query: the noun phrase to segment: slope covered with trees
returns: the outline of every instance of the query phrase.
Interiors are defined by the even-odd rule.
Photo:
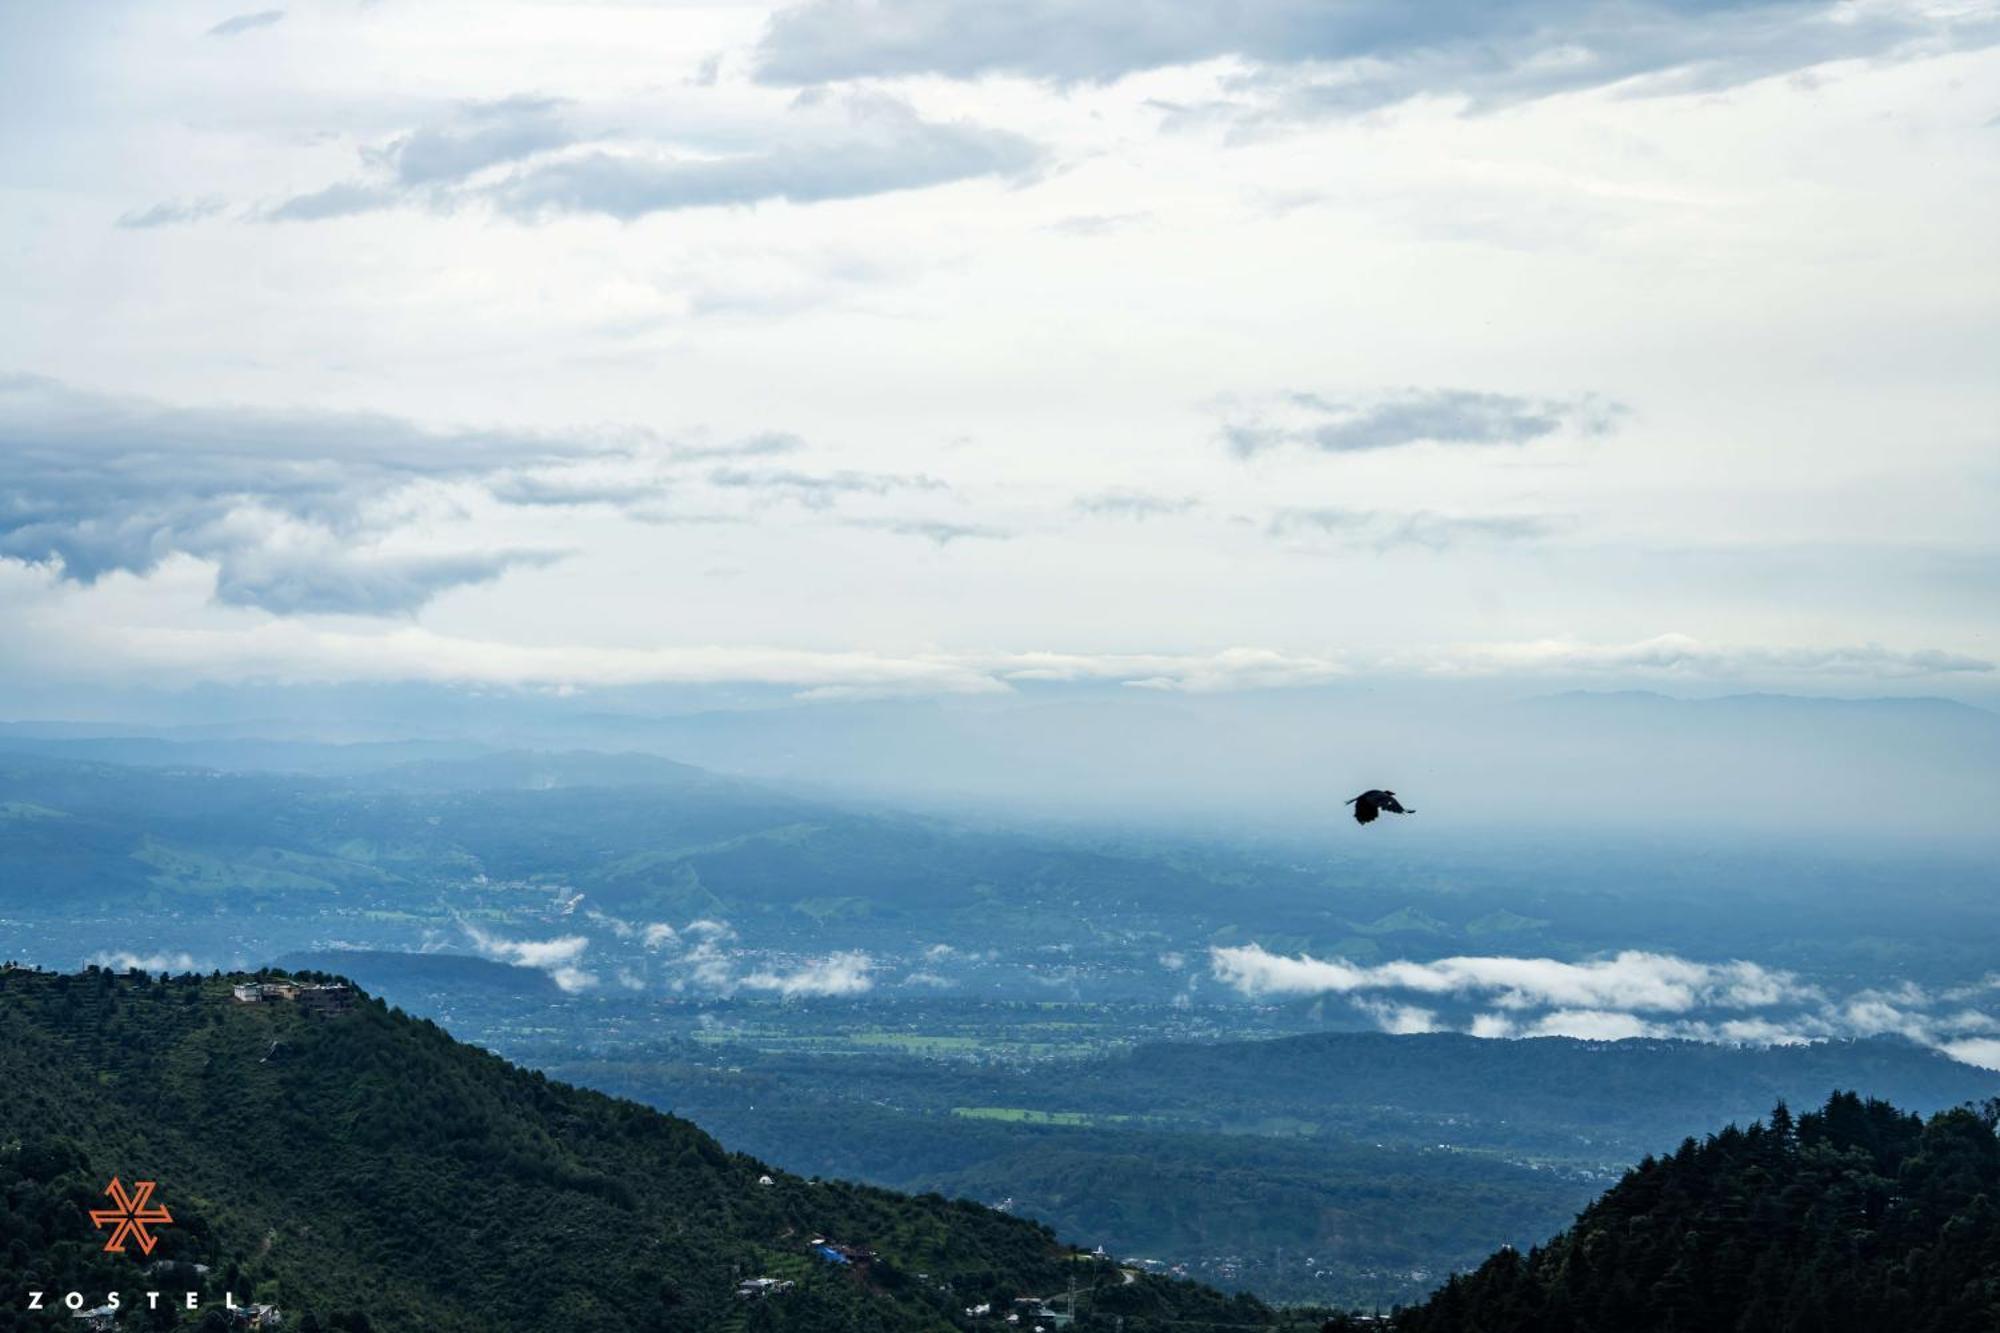
[[[1266,1307],[1190,1285],[1135,1279],[1059,1245],[1047,1229],[967,1203],[794,1177],[727,1150],[688,1122],[624,1101],[549,1081],[365,997],[350,1013],[316,1017],[293,1003],[235,1003],[228,977],[158,978],[96,970],[67,975],[12,968],[0,972],[0,1289],[9,1293],[0,1328],[74,1327],[64,1311],[32,1315],[18,1308],[29,1290],[125,1293],[123,1327],[222,1326],[222,1293],[278,1304],[289,1328],[401,1330],[919,1330],[968,1326],[965,1307],[1064,1292],[1073,1278],[1086,1293],[1080,1326],[1143,1328],[1281,1323]],[[152,1255],[107,1255],[88,1217],[112,1177],[154,1181],[173,1218]],[[204,1292],[201,1313],[133,1310],[134,1293],[151,1287]],[[795,1284],[777,1295],[743,1298],[736,1284],[763,1275]],[[873,1252],[870,1259],[843,1263],[811,1247],[814,1237]]]
[[[1926,1121],[1883,1102],[1842,1093],[1795,1121],[1781,1104],[1768,1121],[1685,1144],[1670,1157],[1645,1160],[1556,1239],[1526,1255],[1505,1249],[1397,1320],[1398,1333],[1640,1333],[1703,1330],[1773,1333],[1959,1333],[2000,1328],[2000,1143],[1995,1131],[2000,1104],[1944,1111]]]

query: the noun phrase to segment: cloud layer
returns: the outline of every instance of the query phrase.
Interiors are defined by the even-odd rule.
[[[563,991],[573,993],[594,989],[600,978],[581,967],[581,960],[588,951],[590,942],[587,936],[571,935],[542,940],[515,940],[499,936],[468,923],[461,923],[462,928],[476,949],[486,957],[546,972]]]
[[[1268,531],[1278,537],[1318,536],[1332,539],[1344,545],[1384,551],[1407,545],[1440,552],[1465,542],[1532,542],[1555,534],[1565,526],[1559,519],[1538,515],[1450,515],[1425,512],[1397,512],[1336,508],[1281,509],[1269,520]]]
[[[798,98],[751,135],[729,126],[708,127],[695,115],[668,116],[653,129],[579,126],[568,103],[528,95],[470,103],[362,152],[367,174],[285,199],[263,213],[272,222],[316,222],[405,206],[445,210],[482,203],[522,222],[583,213],[630,221],[657,213],[778,201],[805,204],[873,196],[983,178],[1024,179],[1042,164],[1043,150],[1022,135],[961,120],[927,119],[905,102],[885,95],[847,94]]]
[[[1581,962],[1502,956],[1467,956],[1363,966],[1343,960],[1279,955],[1254,944],[1210,949],[1211,976],[1250,999],[1333,994],[1345,996],[1385,1031],[1404,1033],[1459,1029],[1487,1038],[1563,1036],[1592,1040],[1662,1037],[1757,1045],[1896,1035],[1989,1068],[2000,1067],[2000,1019],[1969,1004],[1990,995],[1993,984],[1934,996],[1909,983],[1890,992],[1872,988],[1839,998],[1789,972],[1739,960],[1712,964],[1637,949]],[[1462,1015],[1457,1020],[1441,1017],[1440,1008],[1448,1002]]]
[[[804,0],[773,17],[757,54],[757,77],[779,84],[920,75],[969,78],[1004,73],[1063,83],[1110,81],[1143,70],[1231,57],[1251,68],[1236,82],[1236,109],[1301,118],[1356,113],[1421,96],[1456,97],[1486,107],[1636,80],[1676,87],[1720,88],[1837,59],[1873,58],[1986,44],[1995,40],[1994,15],[1981,7],[1944,7],[1899,0],[1836,4],[1815,0],[1655,0],[1635,5],[1606,0],[1513,0],[1509,3],[1410,4],[1397,0],[1263,0],[1248,6],[1225,0]]]
[[[1357,966],[1344,961],[1274,955],[1255,945],[1211,950],[1213,976],[1248,996],[1396,991],[1481,998],[1505,1010],[1550,1007],[1684,1013],[1703,1007],[1752,1008],[1810,995],[1790,973],[1768,971],[1753,963],[1702,964],[1667,955],[1628,950],[1610,959],[1573,964],[1546,958],[1454,957],[1427,963],[1394,962],[1377,966]]]
[[[447,588],[494,579],[510,567],[550,561],[556,552],[487,547],[455,551],[413,549],[390,540],[409,520],[402,503],[414,488],[462,483],[482,485],[513,472],[603,455],[605,447],[507,432],[431,433],[392,418],[355,414],[181,409],[76,391],[46,379],[0,376],[0,556],[56,564],[63,577],[90,583],[115,570],[144,575],[177,553],[212,561],[218,569],[216,594],[222,601],[288,612],[343,611],[383,614],[411,611]]]
[[[868,954],[858,951],[846,951],[787,970],[761,970],[745,976],[740,983],[747,989],[773,991],[787,998],[854,996],[868,992],[874,984],[871,974],[876,965]]]

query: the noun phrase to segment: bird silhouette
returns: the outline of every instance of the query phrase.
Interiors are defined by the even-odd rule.
[[[1415,813],[1399,802],[1394,792],[1389,790],[1371,789],[1344,803],[1352,806],[1355,820],[1364,825],[1373,822],[1382,811],[1404,814]]]

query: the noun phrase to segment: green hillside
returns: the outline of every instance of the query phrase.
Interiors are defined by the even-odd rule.
[[[65,1312],[30,1314],[18,1308],[29,1290],[125,1293],[121,1328],[221,1327],[223,1292],[278,1305],[289,1329],[456,1330],[913,1330],[979,1326],[965,1307],[1065,1292],[1073,1278],[1085,1294],[1078,1328],[1124,1328],[1275,1327],[1279,1319],[1257,1302],[1126,1274],[1060,1246],[1046,1229],[969,1203],[796,1178],[727,1151],[687,1121],[531,1074],[364,996],[351,1012],[315,1017],[293,1002],[235,1003],[228,977],[161,979],[102,971],[60,974],[9,968],[0,974],[0,1286],[9,1294],[0,1329],[78,1327]],[[112,1177],[153,1181],[174,1218],[152,1256],[106,1255],[88,1217]],[[130,1309],[146,1287],[204,1292],[201,1313]],[[812,1251],[814,1237],[874,1251],[873,1262],[836,1263]],[[737,1282],[764,1275],[796,1284],[775,1296],[739,1297]],[[206,1264],[205,1277],[186,1268],[145,1276],[146,1263]]]
[[[1941,1112],[1927,1122],[1882,1102],[1844,1093],[1795,1121],[1781,1105],[1768,1122],[1686,1143],[1669,1158],[1646,1160],[1553,1241],[1525,1255],[1506,1249],[1396,1321],[1398,1333],[1666,1333],[1677,1330],[1753,1333],[1963,1333],[2000,1328],[2000,1144],[1995,1133],[2000,1103]]]

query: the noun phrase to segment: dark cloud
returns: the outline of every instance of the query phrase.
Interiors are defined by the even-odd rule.
[[[285,18],[285,10],[272,9],[242,14],[228,18],[208,29],[206,35],[221,38],[231,37],[253,30],[277,24]]]
[[[1466,446],[1520,446],[1567,431],[1587,436],[1605,435],[1625,410],[1619,405],[1589,394],[1573,398],[1536,398],[1458,389],[1409,390],[1364,402],[1333,401],[1311,393],[1292,394],[1251,415],[1237,417],[1224,424],[1223,438],[1233,452],[1244,457],[1282,446],[1301,446],[1331,453],[1369,452],[1420,443]]]
[[[1100,82],[1157,67],[1235,56],[1258,67],[1237,90],[1290,104],[1291,115],[1347,113],[1425,95],[1461,96],[1480,104],[1500,104],[1654,75],[1684,85],[1725,86],[1830,60],[1989,44],[1996,40],[1996,18],[1977,8],[1956,12],[1911,3],[1858,6],[1813,0],[1283,0],[869,0],[806,0],[774,16],[757,51],[755,74],[763,82],[793,85],[871,77],[934,74],[965,78],[1000,72],[1059,82]]]
[[[187,201],[164,201],[142,210],[129,211],[118,218],[116,226],[126,229],[146,229],[202,220],[221,211],[225,205],[223,200],[216,196]]]
[[[411,613],[448,589],[491,582],[514,567],[547,565],[563,557],[561,552],[530,550],[449,553],[441,555],[307,552],[276,554],[250,547],[221,565],[215,595],[225,603],[255,606],[281,614],[324,613],[394,615]]]
[[[810,508],[828,508],[843,496],[860,495],[884,496],[899,491],[943,491],[949,489],[944,482],[922,474],[896,474],[843,470],[827,473],[809,473],[795,470],[726,468],[713,469],[708,475],[709,484],[721,488],[749,491],[766,498],[792,501]]]
[[[1117,489],[1080,496],[1071,505],[1076,512],[1097,516],[1130,518],[1139,520],[1187,513],[1201,503],[1193,497],[1171,497],[1140,491]]]
[[[719,157],[600,151],[538,164],[491,188],[490,196],[502,210],[522,218],[564,213],[595,213],[628,220],[658,212],[776,200],[805,203],[870,196],[985,177],[1022,178],[1040,164],[1040,149],[1020,135],[963,122],[927,122],[904,104],[881,98],[850,99],[843,125],[818,126],[762,149]]]
[[[597,214],[628,220],[659,212],[780,200],[805,203],[862,197],[987,177],[1023,179],[1043,161],[1040,148],[1019,135],[970,123],[925,120],[904,102],[881,96],[850,95],[838,97],[804,96],[760,137],[733,132],[717,142],[693,126],[685,138],[582,135],[565,124],[561,102],[525,96],[462,106],[442,120],[362,152],[370,177],[341,182],[284,201],[262,214],[271,221],[317,221],[404,206],[444,209],[479,200],[523,221],[565,214]]]
[[[557,468],[623,456],[607,446],[510,432],[431,432],[391,417],[237,409],[185,409],[85,393],[42,378],[0,376],[0,557],[59,565],[62,577],[87,583],[118,570],[142,575],[177,553],[216,564],[219,598],[280,611],[406,612],[447,587],[490,580],[511,566],[554,558],[539,551],[397,552],[392,539],[408,525],[397,499],[423,483],[469,483],[497,492],[525,473],[554,479]]]
[[[1267,531],[1278,538],[1305,534],[1336,538],[1342,545],[1380,550],[1412,545],[1437,552],[1467,542],[1532,542],[1554,535],[1566,527],[1566,520],[1544,515],[1457,516],[1422,511],[1406,512],[1340,508],[1296,508],[1277,511],[1269,521]]]
[[[490,167],[514,162],[576,143],[577,137],[558,117],[563,104],[553,99],[518,96],[497,101],[468,104],[450,122],[424,127],[394,141],[374,156],[392,171],[399,185],[421,186],[460,181]]]

